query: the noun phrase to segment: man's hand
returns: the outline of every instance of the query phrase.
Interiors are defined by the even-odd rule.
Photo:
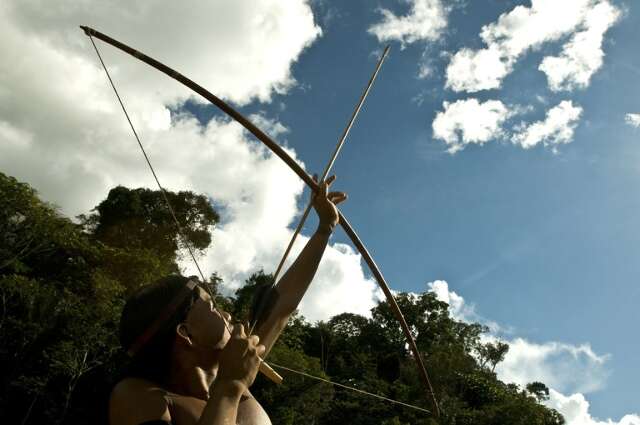
[[[231,337],[229,341],[222,351],[219,358],[219,368],[216,380],[221,384],[228,385],[235,391],[237,391],[241,394],[253,384],[261,361],[260,357],[265,351],[265,347],[259,344],[259,337],[254,335],[247,338],[243,324],[235,324],[233,327]]]
[[[323,182],[319,182],[320,190],[313,198],[313,205],[319,217],[320,222],[318,230],[322,232],[331,233],[338,223],[339,221],[339,215],[336,206],[347,199],[346,193],[342,192],[330,192],[329,188],[336,178],[334,174]],[[317,181],[317,176],[314,176],[314,181]]]

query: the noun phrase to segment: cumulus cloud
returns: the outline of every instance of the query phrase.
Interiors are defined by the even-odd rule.
[[[627,113],[625,116],[625,121],[627,124],[637,128],[640,127],[640,114],[636,113]]]
[[[449,306],[449,313],[456,320],[468,322],[473,321],[473,317],[475,316],[475,311],[472,307],[465,303],[465,299],[453,291],[449,291],[448,283],[443,280],[437,280],[432,282],[427,282],[427,288],[429,292],[433,292],[438,300],[447,303]]]
[[[486,49],[475,50],[464,48],[458,51],[453,57],[446,70],[446,87],[458,91],[476,92],[481,90],[485,90],[499,88],[504,77],[511,72],[513,64],[513,59],[505,59],[499,49],[491,47]]]
[[[369,33],[375,35],[379,41],[388,41],[392,40],[399,41],[403,47],[408,44],[420,41],[433,41],[438,39],[446,28],[447,22],[448,8],[444,6],[442,0],[405,0],[411,7],[409,14],[402,16],[398,16],[388,9],[381,9],[382,17],[382,21],[371,26],[368,30]]]
[[[313,283],[300,306],[300,310],[308,320],[325,320],[337,314],[344,312],[351,312],[370,317],[372,308],[385,298],[381,290],[373,279],[366,277],[363,271],[361,256],[351,246],[335,243],[326,250]]]
[[[268,102],[275,93],[283,93],[296,83],[290,69],[304,49],[321,36],[307,0],[194,1],[187,9],[174,2],[99,2],[87,7],[83,2],[61,1],[53,9],[46,1],[9,1],[0,6],[0,146],[0,170],[34,186],[44,199],[58,204],[64,213],[71,216],[88,211],[106,196],[107,190],[116,185],[156,188],[89,41],[77,26],[85,23],[116,37],[174,67],[225,99],[242,104],[254,101]],[[191,190],[209,195],[223,216],[213,235],[213,246],[201,260],[206,275],[217,270],[233,290],[246,276],[263,267],[268,272],[273,270],[292,233],[288,227],[297,214],[303,183],[281,161],[256,142],[236,122],[217,117],[204,125],[185,113],[172,114],[192,95],[185,88],[137,61],[96,40],[163,185],[170,190]],[[346,246],[337,244],[330,246],[301,312],[314,320],[344,311],[366,313],[378,295],[373,282],[364,276],[359,256]],[[285,137],[289,130],[282,124],[258,113],[250,118],[273,136]],[[189,26],[176,26],[174,22],[189,22]],[[307,240],[302,236],[296,250]]]
[[[554,107],[549,109],[544,120],[528,123],[523,122],[516,126],[509,128],[505,128],[505,122],[514,116],[527,112],[531,108],[516,106],[507,106],[498,100],[490,100],[480,103],[476,98],[469,98],[450,103],[445,101],[443,105],[444,111],[438,112],[432,124],[434,138],[442,140],[447,144],[449,153],[455,153],[463,149],[470,144],[476,144],[481,146],[492,140],[509,139],[515,144],[527,149],[540,144],[551,147],[556,153],[558,145],[570,143],[573,139],[574,133],[582,113],[582,107],[574,105],[572,101],[563,101]]]
[[[601,356],[595,354],[588,344],[578,346],[556,342],[534,343],[521,338],[516,338],[509,341],[510,349],[503,362],[498,364],[496,371],[503,380],[516,383],[522,386],[534,381],[540,381],[559,391],[589,393],[603,388],[605,382],[608,375],[605,364],[609,356],[605,355]]]
[[[464,298],[455,292],[449,290],[448,283],[443,280],[437,280],[432,282],[427,282],[427,290],[434,293],[439,301],[446,302],[449,306],[449,314],[456,320],[466,322],[475,322],[487,326],[492,333],[501,333],[506,330],[495,322],[487,319],[478,314],[474,305],[465,301]]]
[[[503,79],[512,71],[515,64],[522,56],[531,50],[539,48],[546,43],[557,41],[568,35],[576,33],[572,39],[564,47],[563,53],[556,59],[548,58],[541,68],[548,76],[551,87],[564,88],[583,87],[587,85],[591,76],[602,64],[602,38],[607,29],[618,19],[619,11],[606,0],[568,0],[560,2],[549,0],[532,0],[530,8],[519,4],[508,12],[501,15],[496,22],[483,26],[480,36],[487,47],[478,50],[463,48],[454,54],[447,68],[447,78],[446,87],[459,91],[475,92],[484,90],[500,88]],[[579,71],[577,76],[560,74],[566,70],[557,68],[561,63]]]
[[[265,0],[259,2],[239,1],[229,5],[223,2],[197,2],[187,9],[170,2],[153,4],[124,2],[84,7],[82,3],[67,1],[52,10],[45,2],[6,1],[0,9],[0,50],[3,60],[0,64],[0,135],[10,143],[0,159],[0,165],[4,171],[34,183],[45,198],[58,202],[67,213],[75,214],[93,206],[107,187],[118,181],[122,183],[144,182],[142,169],[120,110],[107,84],[88,39],[78,27],[79,23],[91,24],[178,68],[222,97],[241,103],[256,99],[267,101],[273,93],[283,90],[295,82],[289,70],[304,48],[319,37],[320,30],[314,23],[310,8],[304,1],[292,1],[287,8],[279,1]],[[133,118],[144,139],[153,145],[156,132],[172,130],[168,106],[177,106],[191,94],[180,85],[133,59],[97,41]],[[176,20],[193,23],[185,28],[170,24]],[[291,28],[297,28],[298,37],[290,37]],[[39,53],[24,55],[25,50]]]
[[[563,144],[570,143],[573,139],[574,133],[583,109],[579,106],[574,106],[572,101],[563,101],[556,106],[548,110],[544,121],[538,121],[528,125],[521,126],[520,131],[512,137],[512,141],[526,149],[533,147],[540,143],[546,146],[551,146],[555,150],[559,144]]]
[[[618,20],[621,14],[619,10],[606,1],[595,5],[586,15],[584,25],[585,29],[574,34],[569,42],[565,44],[559,56],[549,56],[545,57],[539,67],[547,76],[549,86],[553,91],[570,90],[577,88],[584,88],[588,86],[592,76],[603,64],[604,53],[602,47],[605,32]]]
[[[491,140],[504,136],[502,124],[515,113],[498,100],[491,100],[481,103],[476,99],[472,98],[457,101],[453,103],[443,102],[444,111],[438,112],[432,124],[433,133],[435,138],[443,140],[448,146],[448,152],[454,153],[463,149],[469,144],[475,144],[482,145]]]
[[[538,381],[545,383],[550,389],[550,397],[546,404],[560,412],[565,418],[568,425],[640,425],[640,416],[633,414],[625,415],[618,423],[611,420],[600,421],[592,417],[589,411],[589,404],[584,395],[604,387],[609,373],[605,366],[610,356],[596,354],[588,344],[576,345],[553,342],[535,343],[522,338],[503,339],[497,336],[490,326],[490,333],[484,337],[486,341],[495,341],[499,339],[509,344],[510,348],[504,359],[496,368],[496,372],[501,380],[511,383],[516,383],[522,387],[531,382]],[[477,314],[474,306],[469,304],[462,296],[450,290],[447,282],[442,280],[427,283],[428,290],[434,293],[439,300],[449,304],[451,316],[457,320],[487,324],[486,320]],[[572,394],[568,396],[563,393]]]
[[[60,0],[54,13],[46,0],[24,2],[9,0],[5,17],[17,33],[27,38],[38,39],[47,45],[67,54],[72,52],[85,57],[92,54],[85,38],[78,28],[80,24],[88,25],[122,40],[170,65],[175,65],[181,71],[221,97],[243,104],[257,99],[266,103],[274,93],[284,93],[296,83],[291,73],[291,66],[303,51],[321,36],[322,30],[315,24],[312,11],[305,0],[293,0],[285,2],[274,0],[240,0],[232,2],[196,0],[187,9],[177,2],[163,1],[150,4],[140,1],[133,2],[121,0],[89,6],[72,0]],[[189,94],[177,85],[164,84],[161,93],[157,88],[158,81],[167,81],[162,75],[156,79],[146,66],[108,48],[105,52],[110,65],[118,70],[121,87],[125,84],[156,94],[166,101]],[[188,25],[176,25],[176,22],[188,22]]]
[[[625,415],[618,421],[614,421],[610,419],[603,421],[598,420],[591,416],[589,412],[589,403],[585,398],[583,394],[578,393],[566,396],[550,388],[549,396],[549,400],[545,402],[546,405],[555,409],[562,413],[566,421],[566,425],[640,425],[640,416],[636,414]]]

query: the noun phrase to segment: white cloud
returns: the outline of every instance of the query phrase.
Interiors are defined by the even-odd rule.
[[[434,74],[435,70],[434,69],[429,63],[423,62],[419,65],[418,75],[417,73],[418,80],[419,79],[426,79],[430,77]]]
[[[508,12],[501,15],[496,22],[483,26],[480,35],[487,47],[476,50],[464,48],[454,54],[446,71],[447,79],[446,87],[459,91],[475,92],[484,90],[500,88],[502,81],[513,69],[516,62],[530,50],[539,48],[545,43],[557,41],[570,34],[580,31],[565,47],[564,61],[568,63],[574,68],[581,67],[575,81],[568,81],[575,76],[560,77],[553,60],[549,59],[543,68],[553,74],[555,79],[549,82],[557,82],[567,88],[575,86],[585,86],[593,73],[600,67],[602,58],[598,61],[598,51],[601,52],[602,34],[617,20],[618,10],[606,0],[565,0],[561,2],[550,0],[532,0],[530,8],[519,4]],[[610,15],[602,17],[598,15],[605,12]],[[609,19],[615,14],[614,20]]]
[[[589,402],[585,399],[584,395],[579,393],[566,396],[550,388],[549,400],[544,404],[557,410],[562,413],[566,421],[566,425],[640,425],[640,417],[636,414],[625,415],[618,421],[613,421],[609,419],[602,421],[593,418],[589,412]]]
[[[637,128],[640,127],[640,114],[636,113],[627,113],[625,116],[625,122],[630,125]]]
[[[335,243],[326,250],[313,283],[300,306],[300,310],[305,317],[313,321],[318,320],[325,320],[337,314],[344,312],[350,312],[369,317],[371,316],[370,309],[377,305],[379,301],[384,300],[384,295],[374,280],[365,276],[362,267],[361,256],[351,246]]]
[[[474,320],[475,312],[473,308],[467,305],[462,297],[453,291],[449,291],[448,284],[445,280],[437,280],[432,282],[427,282],[427,288],[429,292],[433,292],[438,300],[447,303],[449,306],[449,314],[455,319],[461,321],[469,322]]]
[[[451,103],[443,102],[444,111],[438,112],[432,124],[434,138],[442,140],[447,144],[449,153],[454,153],[463,149],[470,144],[484,145],[487,141],[502,139],[509,139],[515,144],[527,149],[541,143],[546,146],[551,146],[553,151],[557,152],[557,145],[571,143],[582,112],[582,107],[574,105],[572,101],[563,101],[547,111],[545,119],[532,123],[524,123],[509,129],[504,128],[505,122],[512,117],[530,111],[532,108],[517,106],[507,106],[498,100],[490,100],[480,103],[476,98],[469,98]]]
[[[499,379],[511,383],[516,383],[522,387],[531,382],[538,381],[545,383],[550,389],[550,397],[546,404],[560,412],[565,418],[568,425],[640,425],[640,416],[633,414],[626,415],[619,421],[600,421],[592,417],[589,411],[589,404],[583,393],[589,393],[603,388],[609,374],[605,366],[610,356],[596,354],[588,344],[574,345],[556,342],[534,343],[521,338],[505,339],[497,337],[490,327],[490,334],[485,336],[485,341],[494,341],[500,339],[508,343],[510,348],[504,359],[496,368]],[[438,300],[449,303],[451,316],[457,320],[487,324],[486,320],[477,314],[473,305],[469,305],[462,296],[450,290],[446,281],[438,280],[427,284],[428,290],[434,292]],[[568,397],[562,393],[573,394]]]
[[[189,7],[170,1],[152,2],[115,0],[111,2],[87,4],[70,0],[57,1],[54,9],[47,0],[38,0],[27,2],[10,0],[1,12],[5,31],[22,38],[27,47],[58,51],[67,58],[79,56],[93,65],[96,60],[90,44],[77,25],[85,24],[109,34],[179,70],[221,97],[243,104],[254,100],[269,101],[273,93],[283,93],[295,83],[290,67],[303,51],[321,35],[322,31],[315,23],[311,9],[305,0],[238,0],[233,2],[198,0],[190,2]],[[166,78],[129,57],[105,46],[104,53],[118,83],[129,92],[136,90],[152,93],[167,103],[191,94],[174,83],[167,84]],[[188,25],[176,25],[176,22],[188,22]]]
[[[475,51],[467,48],[460,49],[453,57],[446,70],[446,87],[458,91],[476,92],[481,90],[485,90],[499,88],[504,77],[512,71],[513,59],[505,59],[499,49],[492,47],[489,48]]]
[[[399,41],[403,47],[408,44],[420,41],[433,41],[439,38],[447,26],[447,22],[448,8],[444,6],[442,0],[405,0],[411,7],[409,14],[402,16],[396,16],[392,11],[385,9],[380,10],[383,16],[382,21],[371,26],[368,30],[369,33],[375,35],[379,41],[388,41],[392,40]]]
[[[602,47],[605,32],[618,20],[621,14],[619,10],[606,1],[594,6],[587,14],[584,25],[585,29],[574,34],[570,41],[565,44],[559,56],[546,56],[538,68],[547,75],[549,85],[552,91],[569,90],[587,87],[593,74],[602,66],[604,55]]]
[[[255,99],[268,100],[272,93],[284,90],[294,82],[289,69],[305,47],[316,40],[321,30],[314,24],[310,8],[304,1],[290,1],[287,7],[278,0],[218,2],[196,2],[187,9],[171,2],[149,4],[128,2],[97,4],[88,8],[77,2],[67,1],[55,8],[48,7],[48,2],[5,2],[0,10],[0,99],[0,133],[3,145],[0,167],[3,171],[34,184],[45,198],[59,203],[67,213],[76,214],[94,206],[106,189],[116,183],[137,185],[147,182],[136,147],[89,41],[78,27],[81,22],[91,24],[174,66],[223,97],[242,103]],[[168,106],[175,106],[192,94],[181,86],[136,60],[96,41],[102,52],[134,121],[146,143],[153,144],[158,130],[172,131]],[[187,27],[168,24],[176,20],[193,23]],[[25,51],[39,52],[25,56]],[[184,160],[191,159],[185,150]],[[294,29],[297,37],[289,36]]]
[[[526,149],[530,148],[542,142],[546,146],[551,145],[555,150],[558,144],[570,143],[573,139],[574,132],[582,112],[581,106],[574,106],[572,101],[563,101],[546,112],[546,116],[544,121],[539,121],[525,126],[516,134],[512,137],[512,141]]]
[[[516,338],[509,341],[510,349],[503,362],[499,363],[496,369],[499,377],[508,382],[513,382],[523,386],[534,381],[540,381],[559,391],[589,393],[603,388],[608,374],[604,366],[609,357],[608,355],[599,356],[592,351],[591,347],[587,344],[577,346],[556,342],[534,343],[521,338]]]
[[[463,297],[453,291],[449,291],[448,284],[445,280],[437,280],[432,282],[427,282],[427,290],[434,293],[439,301],[443,301],[449,305],[449,312],[452,318],[459,321],[468,322],[477,322],[488,327],[490,332],[495,333],[503,333],[508,330],[503,328],[495,322],[487,319],[479,315],[476,311],[475,306],[466,302]]]
[[[457,101],[453,103],[443,102],[444,111],[438,112],[432,124],[434,137],[443,140],[448,146],[448,152],[454,153],[463,149],[470,143],[481,145],[493,139],[504,136],[502,124],[515,113],[509,110],[501,101],[491,100],[481,103],[475,98]]]
[[[284,92],[296,82],[290,68],[305,48],[321,35],[307,1],[297,0],[193,1],[187,9],[175,2],[97,2],[88,7],[83,2],[61,1],[53,8],[45,1],[5,1],[0,8],[0,140],[0,170],[34,186],[43,198],[59,205],[64,213],[71,216],[86,212],[106,197],[107,190],[116,185],[156,188],[87,37],[77,26],[87,23],[171,65],[217,94],[235,102],[268,101],[274,93]],[[96,40],[163,185],[171,190],[191,190],[211,196],[222,213],[222,222],[214,231],[212,248],[201,261],[206,275],[217,270],[232,288],[261,267],[271,272],[291,235],[289,226],[298,212],[297,204],[304,184],[278,159],[250,137],[239,124],[225,119],[214,119],[204,126],[186,114],[171,117],[169,108],[179,106],[192,94],[156,71]],[[344,311],[367,313],[379,293],[373,282],[364,276],[359,256],[343,245],[330,246],[301,312],[313,320]],[[260,114],[251,118],[271,135],[283,137],[288,131],[283,125]],[[176,26],[174,22],[190,22],[188,26]]]

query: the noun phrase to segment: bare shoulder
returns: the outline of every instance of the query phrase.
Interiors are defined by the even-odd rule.
[[[169,411],[169,401],[166,391],[158,386],[146,380],[134,378],[126,378],[119,382],[112,391],[109,404],[109,421],[110,425],[138,425],[146,421],[159,420],[170,422],[171,418]]]

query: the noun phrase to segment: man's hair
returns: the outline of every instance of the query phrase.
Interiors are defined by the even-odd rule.
[[[120,322],[120,343],[126,352],[134,343],[152,324],[175,298],[185,287],[190,278],[177,275],[171,275],[157,281],[152,284],[141,287],[127,300],[123,310]],[[125,376],[143,378],[161,385],[166,383],[170,370],[171,355],[175,341],[175,330],[178,324],[184,321],[190,309],[198,295],[198,291],[193,290],[191,295],[186,298],[151,338],[141,348],[134,356],[124,373]]]

